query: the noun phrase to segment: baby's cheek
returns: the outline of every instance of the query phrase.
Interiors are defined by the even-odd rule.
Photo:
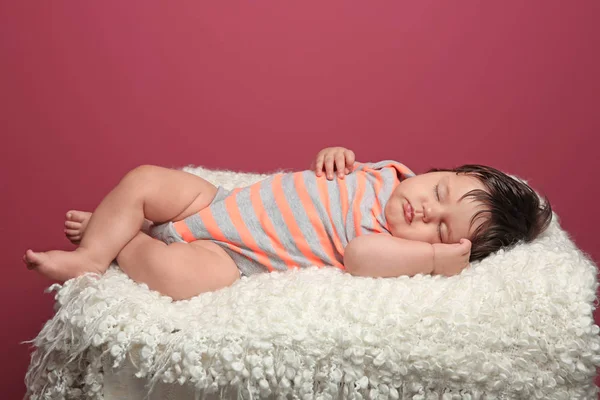
[[[428,227],[422,225],[417,227],[413,226],[404,225],[392,232],[393,236],[400,238],[428,243],[432,244],[440,242],[437,238],[437,233],[434,235]]]
[[[428,226],[427,239],[423,241],[425,241],[432,244],[439,243],[441,242],[439,237],[439,233],[436,226],[433,224],[429,224]]]

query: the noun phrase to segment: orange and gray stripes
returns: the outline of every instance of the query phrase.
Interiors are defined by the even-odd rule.
[[[388,232],[384,212],[385,204],[400,181],[415,174],[402,164],[391,161],[383,161],[378,163],[356,163],[352,174],[346,176],[344,180],[329,181],[324,177],[318,178],[313,171],[276,174],[261,182],[229,192],[220,188],[210,206],[181,221],[160,225],[154,228],[151,235],[166,242],[182,241],[189,242],[200,239],[209,239],[220,245],[235,261],[243,275],[276,270],[283,271],[293,267],[320,266],[332,266],[344,269],[343,262],[344,247],[355,237],[363,234]]]

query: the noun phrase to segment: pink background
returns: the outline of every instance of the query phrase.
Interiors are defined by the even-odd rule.
[[[600,103],[600,37],[597,27],[600,5],[598,1],[462,2],[433,1],[324,1],[230,0],[226,1],[130,2],[3,2],[0,6],[0,93],[2,216],[0,247],[4,265],[1,291],[2,399],[20,398],[24,392],[23,378],[29,361],[28,348],[18,342],[33,338],[52,313],[53,297],[42,292],[51,283],[24,268],[20,258],[26,249],[73,249],[62,233],[65,212],[71,208],[91,210],[130,168],[144,163],[173,167],[194,164],[217,168],[263,172],[282,168],[305,169],[320,148],[340,144],[355,150],[360,161],[396,158],[420,173],[433,166],[448,167],[469,163],[486,163],[527,179],[535,188],[549,196],[565,228],[582,249],[600,261],[598,198]]]

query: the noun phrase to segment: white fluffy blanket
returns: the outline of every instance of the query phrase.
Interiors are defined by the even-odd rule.
[[[56,291],[56,313],[33,342],[37,348],[26,379],[30,399],[83,398],[102,398],[102,358],[109,357],[117,369],[127,357],[133,361],[140,377],[178,384],[191,384],[204,393],[233,391],[243,398],[291,395],[303,399],[365,398],[372,399],[597,399],[597,389],[593,381],[600,358],[599,328],[592,318],[597,285],[595,264],[578,250],[555,219],[546,233],[533,243],[498,252],[453,278],[422,276],[381,279],[353,277],[336,269],[309,269],[247,277],[228,288],[177,303],[132,281],[115,266],[100,278],[91,274],[49,288]],[[246,185],[265,176],[190,168],[186,169],[226,188]]]

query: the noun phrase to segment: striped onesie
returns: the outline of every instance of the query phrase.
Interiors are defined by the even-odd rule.
[[[353,238],[364,234],[389,232],[384,213],[385,206],[399,182],[415,174],[403,164],[392,161],[382,161],[377,163],[355,163],[353,172],[342,179],[327,180],[325,176],[317,177],[314,171],[309,170],[300,172],[276,174],[262,181],[249,186],[228,191],[220,187],[210,205],[184,220],[157,225],[151,229],[151,236],[167,243],[180,242],[190,242],[200,239],[208,239],[220,245],[232,258],[243,276],[262,272],[283,271],[294,267],[321,266],[333,266],[344,270],[343,261],[344,249]]]

